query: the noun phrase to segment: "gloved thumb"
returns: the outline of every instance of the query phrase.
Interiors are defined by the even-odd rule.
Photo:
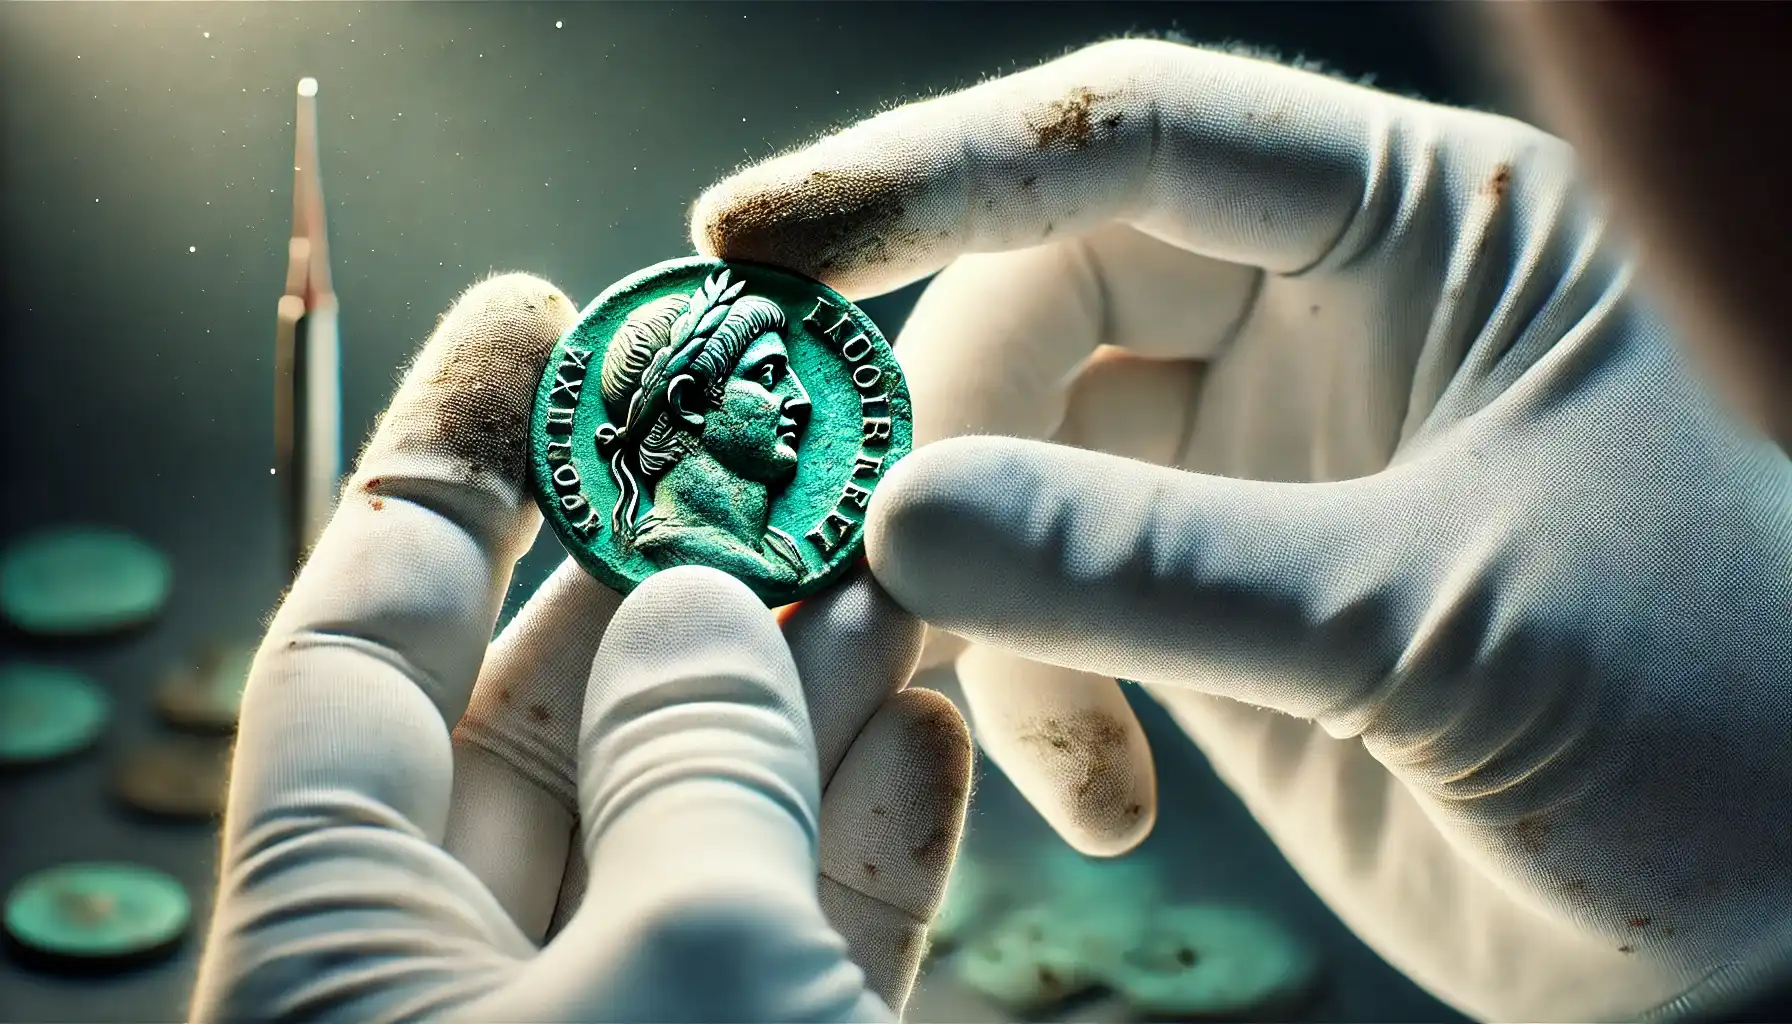
[[[1103,676],[1199,688],[1313,720],[1348,713],[1388,670],[1406,614],[1388,581],[1400,578],[1434,526],[1421,514],[1390,514],[1381,498],[1388,485],[1375,479],[1321,484],[1267,483],[1201,475],[1101,453],[1028,440],[971,436],[926,445],[894,467],[873,498],[866,533],[871,569],[892,597],[930,624],[1032,659]]]
[[[559,1019],[796,1021],[889,1019],[889,1010],[865,988],[863,973],[848,959],[846,944],[828,925],[816,897],[819,784],[816,749],[797,669],[771,612],[744,585],[713,569],[686,565],[654,574],[622,602],[595,655],[585,702],[578,758],[580,818],[590,879],[581,907],[529,970],[542,1013]],[[612,974],[593,969],[606,962],[620,965]],[[527,1012],[513,1019],[545,1019]]]

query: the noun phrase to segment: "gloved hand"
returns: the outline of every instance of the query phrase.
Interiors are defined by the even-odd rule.
[[[193,1019],[746,1020],[890,1019],[906,998],[959,835],[969,782],[969,734],[948,700],[927,690],[902,690],[919,652],[921,629],[865,575],[795,608],[783,625],[744,586],[713,570],[688,566],[657,574],[623,601],[569,562],[487,649],[511,570],[539,527],[523,478],[527,413],[549,348],[577,316],[571,302],[545,282],[517,274],[476,285],[443,320],[381,421],[337,512],[263,640],[245,695],[224,835],[219,893],[192,1009]]]
[[[1149,753],[1113,679],[1140,680],[1169,708],[1320,896],[1391,963],[1466,1013],[1530,1021],[1624,1017],[1734,982],[1735,964],[1783,938],[1792,904],[1792,808],[1784,781],[1792,756],[1792,477],[1785,455],[1741,430],[1707,397],[1662,325],[1631,289],[1627,258],[1598,208],[1577,191],[1574,155],[1561,141],[1505,118],[1434,106],[1259,60],[1152,41],[1116,41],[959,93],[897,109],[717,184],[694,207],[693,237],[705,252],[803,269],[855,297],[883,292],[938,270],[896,345],[914,396],[918,451],[891,472],[869,510],[869,561],[892,597],[930,622],[976,642],[956,659],[979,741],[1070,843],[1097,854],[1124,851],[1150,829],[1155,797]]]

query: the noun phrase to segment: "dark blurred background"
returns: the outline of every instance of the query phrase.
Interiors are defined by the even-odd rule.
[[[294,83],[306,74],[319,78],[324,191],[342,320],[344,437],[352,456],[409,357],[459,290],[494,269],[547,275],[581,303],[634,268],[689,252],[684,215],[697,192],[732,169],[902,100],[970,84],[1117,33],[1180,33],[1195,41],[1245,43],[1321,61],[1340,74],[1441,101],[1510,110],[1482,74],[1477,30],[1461,4],[736,3],[699,4],[3,4],[0,20],[0,543],[40,526],[77,521],[127,527],[168,553],[177,569],[173,602],[153,628],[114,642],[45,652],[8,635],[0,659],[47,659],[87,670],[114,695],[114,721],[100,746],[69,762],[0,776],[0,888],[56,862],[127,857],[172,873],[208,903],[215,841],[207,827],[158,826],[118,814],[105,797],[108,764],[159,729],[149,703],[154,679],[208,639],[256,633],[284,585],[272,463],[273,308],[282,286],[291,213]],[[1311,1019],[1375,1021],[1454,1019],[1353,940],[1308,892],[1161,712],[1140,705],[1158,753],[1163,810],[1157,834],[1134,857],[1160,859],[1178,887],[1254,903],[1322,948],[1331,987],[1301,1014]],[[173,959],[125,974],[75,981],[0,961],[0,1015],[13,1020],[164,1020],[181,1016],[197,945],[192,937]],[[1054,840],[993,769],[985,766],[968,847],[985,859],[1020,858]],[[936,971],[914,1006],[915,1020],[1000,1019]],[[547,533],[517,573],[512,609],[560,557]],[[919,289],[865,304],[893,337]]]

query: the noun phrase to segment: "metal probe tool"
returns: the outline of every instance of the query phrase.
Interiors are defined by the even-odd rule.
[[[293,198],[293,223],[284,293],[279,300],[275,376],[275,475],[279,478],[283,532],[289,569],[295,574],[329,518],[336,500],[341,470],[340,362],[337,301],[332,289],[318,159],[317,80],[308,76],[298,83]]]
[[[284,571],[295,575],[333,511],[341,472],[340,381],[336,299],[332,291],[318,163],[316,80],[307,76],[298,83],[292,227],[284,292],[277,305],[275,385],[275,475],[278,479]],[[175,729],[202,737],[225,736],[235,730],[244,684],[258,643],[250,637],[210,642],[167,671],[156,689],[156,705],[162,718]],[[125,762],[115,784],[116,794],[136,809],[163,816],[204,817],[222,807],[224,780],[211,770],[228,758],[213,741],[188,738],[150,743]]]

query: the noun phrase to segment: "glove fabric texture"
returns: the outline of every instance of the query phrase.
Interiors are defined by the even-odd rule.
[[[567,562],[493,643],[490,638],[514,564],[533,542],[540,520],[523,479],[528,412],[549,349],[578,315],[564,295],[536,277],[507,274],[474,286],[443,319],[380,422],[325,531],[261,644],[244,697],[223,838],[218,896],[191,1009],[191,1020],[892,1021],[907,998],[962,827],[970,770],[969,734],[950,702],[936,692],[904,689],[919,655],[922,629],[863,572],[778,619],[742,584],[712,569],[685,566],[656,574],[623,601]]]
[[[1150,751],[1114,680],[1138,680],[1170,710],[1317,893],[1382,956],[1451,1005],[1480,1018],[1537,1021],[1617,1019],[1697,1005],[1782,955],[1792,891],[1792,739],[1792,477],[1786,457],[1717,407],[1633,282],[1626,245],[1578,183],[1574,152],[1560,140],[1510,119],[1402,98],[1272,62],[1156,41],[1122,40],[876,117],[722,181],[695,204],[692,237],[703,252],[792,266],[860,298],[934,274],[895,347],[913,391],[918,446],[875,493],[867,531],[871,569],[893,598],[939,629],[926,660],[955,659],[980,744],[1069,842],[1086,853],[1118,854],[1144,838],[1158,810]]]

